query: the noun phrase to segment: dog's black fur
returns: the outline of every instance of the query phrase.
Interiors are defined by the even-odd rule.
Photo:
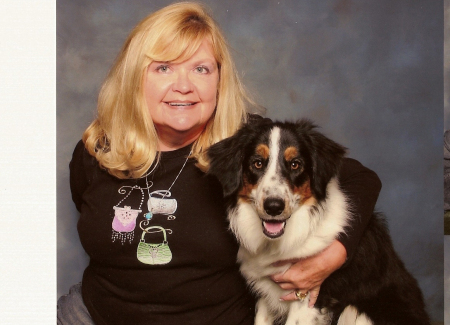
[[[372,320],[373,324],[382,325],[386,324],[423,325],[429,324],[429,319],[426,312],[422,294],[416,281],[406,268],[394,250],[385,219],[380,213],[374,213],[351,260],[328,277],[321,286],[315,308],[326,308],[332,315],[331,324],[337,324],[340,315],[349,304],[356,307],[359,313],[364,313]],[[213,145],[208,151],[210,162],[209,174],[215,175],[221,182],[229,210],[234,209],[239,203],[238,193],[244,185],[243,179],[257,186],[259,176],[249,169],[249,160],[256,146],[260,143],[266,143],[269,132],[275,125],[283,131],[282,141],[292,141],[298,144],[304,166],[303,175],[290,175],[286,172],[283,176],[291,183],[301,183],[307,177],[311,182],[311,192],[319,204],[327,200],[326,188],[331,179],[337,175],[345,152],[344,148],[317,132],[314,125],[305,119],[294,123],[264,122],[247,124],[232,137]]]

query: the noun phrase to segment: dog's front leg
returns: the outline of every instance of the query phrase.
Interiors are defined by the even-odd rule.
[[[270,312],[267,303],[263,300],[265,299],[259,299],[256,305],[256,313],[254,325],[273,325],[274,320],[273,317]]]
[[[324,325],[329,324],[328,319],[325,315],[321,314],[319,310],[315,308],[308,308],[308,299],[304,299],[306,300],[302,302],[300,301],[294,301],[290,303],[289,313],[287,318],[286,325]]]

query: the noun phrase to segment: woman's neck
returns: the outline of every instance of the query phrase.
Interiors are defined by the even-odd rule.
[[[166,133],[162,136],[158,134],[159,138],[159,150],[162,152],[168,151],[172,151],[185,147],[190,144],[197,140],[201,133],[196,134],[192,135],[188,134],[180,134],[178,133],[174,135],[170,136]]]

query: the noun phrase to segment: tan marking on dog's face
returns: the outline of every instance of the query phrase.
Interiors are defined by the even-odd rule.
[[[313,197],[310,185],[310,181],[308,179],[307,181],[298,187],[294,187],[294,192],[299,194],[301,198],[300,204],[305,204],[306,201]]]
[[[268,146],[264,144],[259,144],[256,149],[255,153],[265,159],[268,159],[270,151]]]
[[[242,200],[246,202],[250,202],[251,201],[250,198],[251,193],[256,187],[256,185],[253,185],[249,183],[245,177],[243,179],[243,185],[241,189],[238,193],[238,197]]]
[[[297,157],[298,157],[299,154],[297,148],[291,146],[285,149],[284,154],[285,161],[289,161],[288,162]]]

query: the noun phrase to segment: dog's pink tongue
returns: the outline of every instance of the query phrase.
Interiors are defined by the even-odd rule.
[[[284,226],[284,222],[264,222],[264,226],[267,232],[268,231],[269,233],[273,233],[273,234],[281,232]]]

